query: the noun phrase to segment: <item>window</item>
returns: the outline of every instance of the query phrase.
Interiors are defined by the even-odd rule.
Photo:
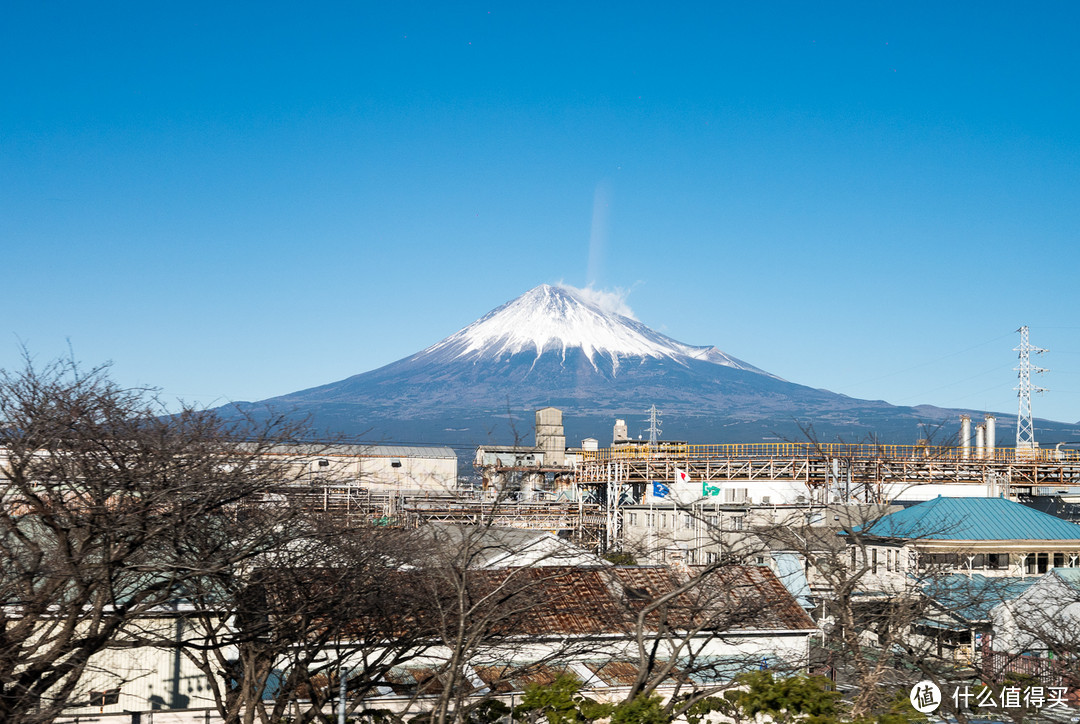
[[[1003,570],[1009,568],[1009,554],[1005,553],[991,553],[985,555],[986,564],[986,568],[992,570]]]
[[[646,524],[648,528],[655,528],[656,524],[656,513],[648,513],[646,516]]]
[[[1065,557],[1063,553],[1054,553],[1053,558],[1053,567],[1058,568],[1065,566]]]
[[[661,514],[660,517],[660,528],[666,528],[667,526],[667,514]]]
[[[708,551],[706,554],[706,562],[709,564],[713,564],[717,562],[718,556],[717,552],[713,551]]]
[[[966,558],[961,561],[959,554],[926,554],[921,557],[921,562],[924,567],[933,567],[941,569],[954,569],[961,566],[966,569]]]
[[[852,547],[849,552],[850,559],[850,563],[849,567],[854,570],[857,564],[857,553],[856,548]]]
[[[697,561],[696,562],[697,557],[696,555],[697,551],[695,549],[691,549],[686,552],[687,560],[688,564],[694,565]]]
[[[743,530],[743,516],[737,516],[733,518],[733,526],[734,530],[739,531]]]
[[[765,557],[763,556],[757,556],[756,559],[756,565],[759,566],[764,566],[765,564]]]
[[[877,574],[878,562],[878,549],[874,547],[871,551],[871,571],[873,574]]]
[[[120,688],[98,691],[90,691],[89,706],[95,706],[102,707],[117,704],[119,700]]]
[[[890,572],[893,570],[893,549],[886,549],[886,570]]]
[[[629,515],[629,526],[637,526],[638,522],[637,517],[637,513],[631,512]]]
[[[683,514],[683,526],[685,529],[689,529],[693,527],[693,517],[689,514]]]

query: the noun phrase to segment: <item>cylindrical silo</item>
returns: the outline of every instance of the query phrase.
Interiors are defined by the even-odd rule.
[[[961,422],[960,433],[960,442],[962,459],[967,461],[970,457],[971,445],[971,417],[965,414],[960,417]]]

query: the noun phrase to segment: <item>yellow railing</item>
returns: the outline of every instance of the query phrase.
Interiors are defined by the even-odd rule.
[[[666,460],[792,458],[820,459],[837,458],[900,460],[915,460],[980,463],[1073,463],[1080,462],[1080,451],[1067,449],[1041,448],[1030,450],[1003,447],[981,451],[971,448],[966,451],[959,447],[923,445],[899,445],[828,443],[784,443],[747,443],[713,444],[661,443],[654,447],[644,443],[634,443],[593,451],[583,451],[583,459],[588,462],[600,462],[641,459]]]

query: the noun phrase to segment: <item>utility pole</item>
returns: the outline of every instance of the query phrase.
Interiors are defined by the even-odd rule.
[[[1019,383],[1016,388],[1019,400],[1016,433],[1016,451],[1018,456],[1024,454],[1033,455],[1036,447],[1031,402],[1031,392],[1046,392],[1045,388],[1034,386],[1031,381],[1032,373],[1042,373],[1048,371],[1032,364],[1030,358],[1031,353],[1042,354],[1048,350],[1030,345],[1028,327],[1025,325],[1017,330],[1021,336],[1020,345],[1013,350],[1019,352],[1019,365],[1015,369],[1018,373]]]

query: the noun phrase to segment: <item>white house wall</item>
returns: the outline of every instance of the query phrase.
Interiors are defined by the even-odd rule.
[[[101,707],[84,706],[68,709],[67,715],[105,714],[134,711],[214,708],[214,699],[206,678],[183,654],[172,648],[143,646],[110,649],[95,655],[80,685],[77,700],[88,701],[90,692],[120,688],[117,704]],[[690,645],[694,656],[732,662],[733,668],[751,669],[763,666],[788,671],[793,667],[802,669],[808,664],[810,638],[817,631],[787,631],[783,632],[754,632],[698,637]],[[572,637],[552,642],[535,640],[509,640],[500,645],[486,647],[472,658],[473,665],[523,665],[549,660],[554,664],[581,664],[606,660],[635,661],[638,655],[633,637],[608,636],[576,639]],[[449,650],[435,648],[404,664],[403,668],[434,668],[442,665],[450,654]],[[345,659],[346,666],[362,666],[362,661]],[[673,655],[673,647],[667,643],[665,657]]]

